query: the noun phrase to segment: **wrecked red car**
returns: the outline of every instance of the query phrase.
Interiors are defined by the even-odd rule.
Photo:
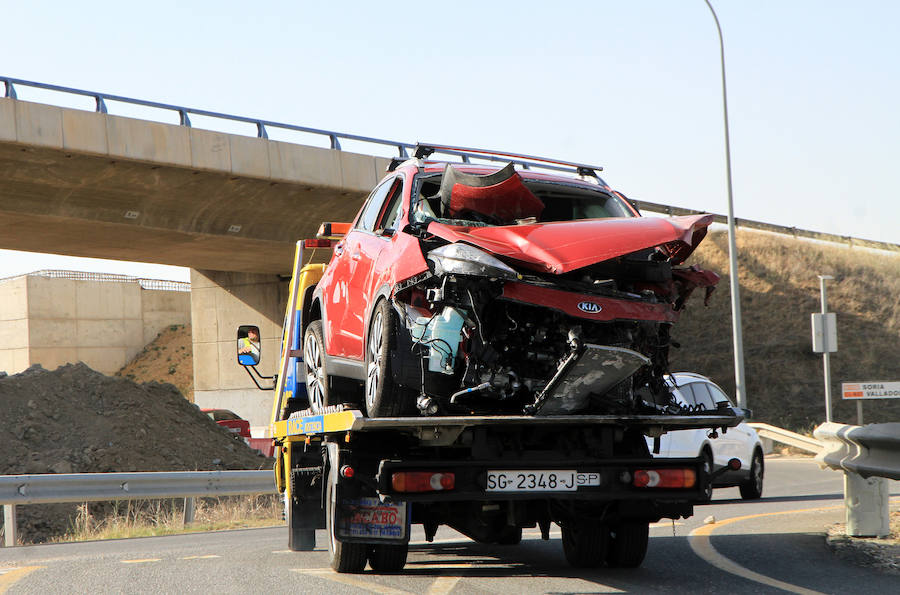
[[[680,266],[705,236],[712,215],[660,218],[642,217],[623,195],[610,189],[593,168],[579,167],[577,176],[506,167],[427,161],[430,150],[419,150],[417,157],[396,165],[371,193],[347,233],[334,246],[334,254],[306,309],[303,345],[307,394],[314,411],[342,403],[359,404],[370,417],[407,415],[474,414],[552,415],[680,412],[665,385],[671,329],[691,292],[700,286],[710,293],[719,278],[712,272]]]

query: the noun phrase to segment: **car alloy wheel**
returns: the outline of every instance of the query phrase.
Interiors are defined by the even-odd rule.
[[[323,364],[323,354],[315,333],[311,330],[307,332],[304,344],[304,361],[306,368],[306,385],[307,393],[311,408],[315,411],[320,411],[324,408],[326,399],[325,390],[325,384],[327,381]]]
[[[380,307],[375,312],[370,331],[368,344],[369,356],[369,362],[367,371],[366,392],[366,403],[368,411],[373,411],[376,405],[377,397],[382,380],[381,376],[382,372],[382,350],[384,319],[383,311]]]

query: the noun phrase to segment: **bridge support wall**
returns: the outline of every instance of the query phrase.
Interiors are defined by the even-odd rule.
[[[255,437],[268,430],[271,412],[272,392],[258,390],[242,367],[238,365],[236,354],[236,329],[241,324],[259,325],[261,337],[261,360],[257,368],[262,375],[273,375],[278,365],[282,323],[287,300],[288,280],[276,275],[226,272],[191,269],[191,309],[194,375],[194,401],[200,408],[220,408],[229,409],[249,420]]]

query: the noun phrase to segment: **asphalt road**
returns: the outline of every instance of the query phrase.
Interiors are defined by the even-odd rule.
[[[652,525],[649,552],[641,568],[632,570],[580,570],[569,567],[564,559],[557,529],[545,543],[536,531],[528,531],[518,546],[481,546],[447,528],[439,531],[434,544],[426,544],[415,528],[408,563],[403,575],[376,575],[370,571],[357,575],[338,575],[328,568],[324,531],[318,535],[319,547],[314,552],[287,552],[285,528],[258,529],[149,538],[0,549],[0,593],[312,593],[455,594],[478,593],[610,593],[635,592],[776,593],[900,593],[900,577],[852,565],[834,556],[824,543],[824,526],[843,520],[841,473],[820,470],[810,459],[768,459],[764,498],[754,502],[741,501],[736,488],[717,490],[712,503],[696,507],[693,519]],[[892,494],[900,495],[900,483],[892,481]],[[712,515],[716,523],[705,523]]]

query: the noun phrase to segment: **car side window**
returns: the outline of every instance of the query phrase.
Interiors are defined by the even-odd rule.
[[[713,401],[716,403],[723,402],[727,402],[730,406],[734,406],[730,398],[718,386],[711,384],[706,385],[712,396]]]
[[[397,179],[390,192],[389,198],[377,225],[375,226],[375,230],[382,233],[387,232],[385,235],[392,235],[396,230],[402,215],[402,200],[403,196],[402,187],[402,179]]]
[[[373,231],[375,228],[375,223],[382,210],[385,200],[395,184],[396,178],[391,178],[383,182],[372,191],[356,223],[355,228],[360,230]]]
[[[701,382],[697,382],[690,385],[692,387],[697,405],[702,405],[704,409],[710,411],[716,409],[716,406],[708,389],[708,384]]]
[[[695,406],[696,402],[695,401],[694,395],[690,385],[679,385],[678,389],[682,396],[686,405],[691,406]]]

